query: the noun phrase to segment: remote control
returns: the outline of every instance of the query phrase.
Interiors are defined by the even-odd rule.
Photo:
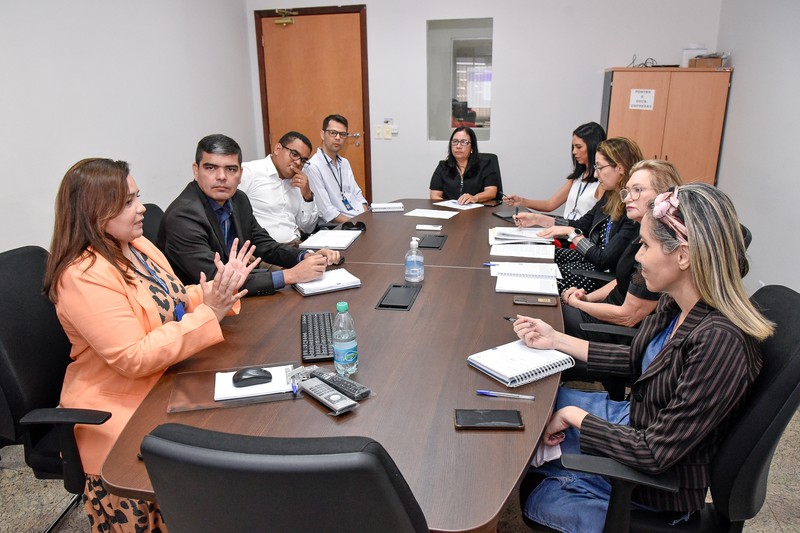
[[[311,376],[318,378],[342,393],[351,399],[356,400],[362,400],[368,397],[371,393],[371,389],[357,382],[339,375],[335,372],[321,368],[316,368],[311,372]]]
[[[333,414],[337,416],[340,414],[350,411],[358,406],[356,402],[345,396],[343,394],[317,378],[311,378],[300,383],[300,385],[305,392],[332,410]]]

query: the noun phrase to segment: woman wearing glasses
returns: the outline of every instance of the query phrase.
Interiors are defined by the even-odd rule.
[[[594,174],[594,169],[597,146],[606,139],[606,134],[601,125],[591,122],[580,126],[573,131],[572,140],[572,148],[573,172],[567,177],[567,181],[560,187],[552,197],[547,200],[532,200],[516,195],[509,195],[504,198],[505,203],[514,207],[524,207],[543,212],[551,212],[565,204],[563,217],[568,220],[577,220],[591,209],[603,194],[603,190],[599,188],[599,183]]]
[[[605,392],[585,392],[562,387],[557,396],[555,409],[543,433],[542,446],[560,446],[550,456],[565,453],[582,453],[609,457],[645,473],[676,472],[680,485],[675,493],[639,486],[632,494],[633,507],[661,513],[664,523],[689,519],[691,513],[703,507],[709,483],[711,461],[730,420],[741,407],[763,364],[758,343],[772,335],[774,327],[749,301],[741,280],[748,267],[740,225],[730,199],[715,187],[693,182],[657,196],[641,221],[642,245],[637,255],[648,290],[663,293],[655,314],[645,319],[631,346],[589,342],[558,332],[541,320],[520,316],[514,324],[515,333],[532,349],[557,349],[587,363],[591,373],[608,373],[634,379],[629,401],[611,401]],[[537,472],[545,478],[528,497],[522,512],[534,521],[563,532],[599,532],[603,529],[611,487],[608,478],[565,470],[558,459],[543,464]]]
[[[514,217],[520,227],[539,226],[547,228],[539,234],[544,237],[565,237],[575,248],[557,248],[555,258],[564,278],[558,281],[560,293],[568,287],[576,287],[589,291],[593,290],[596,284],[592,279],[570,272],[574,270],[594,270],[615,272],[618,261],[622,253],[637,234],[636,224],[625,215],[625,206],[619,195],[619,191],[626,186],[630,169],[643,158],[636,142],[626,138],[620,137],[606,140],[598,145],[594,167],[595,175],[605,193],[592,209],[578,220],[567,220],[562,217],[554,217],[537,213],[523,213]]]
[[[476,135],[472,129],[468,127],[462,126],[455,129],[450,139],[447,158],[439,163],[430,181],[430,199],[435,201],[448,200],[457,200],[459,204],[468,204],[493,201],[497,198],[500,180],[500,174],[496,156],[489,154],[479,154]]]
[[[628,344],[630,339],[604,333],[582,331],[579,324],[604,322],[629,327],[637,326],[641,320],[654,311],[660,295],[648,290],[641,274],[637,269],[635,257],[642,243],[637,234],[622,254],[617,265],[615,279],[598,289],[589,293],[576,287],[567,288],[562,294],[565,331],[569,335],[593,341]],[[636,222],[637,230],[650,202],[658,195],[673,187],[681,185],[681,179],[676,168],[668,161],[648,160],[633,165],[626,187],[620,190],[620,199],[624,202],[627,217]]]

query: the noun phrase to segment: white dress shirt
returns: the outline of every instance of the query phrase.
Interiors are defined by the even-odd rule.
[[[246,193],[252,205],[254,215],[261,226],[278,242],[286,243],[300,238],[300,230],[310,233],[315,229],[318,217],[315,201],[307,202],[303,199],[300,189],[291,185],[291,179],[281,179],[270,155],[263,159],[243,163],[243,172],[239,189]]]
[[[324,222],[329,222],[341,214],[352,217],[364,212],[364,206],[367,202],[363,195],[361,190],[356,181],[348,160],[340,156],[335,163],[323,152],[322,148],[319,148],[310,160],[310,165],[306,170],[316,202],[320,220]],[[349,204],[349,210],[345,203],[344,198]]]

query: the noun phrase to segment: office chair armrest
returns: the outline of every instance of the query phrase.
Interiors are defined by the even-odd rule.
[[[36,409],[28,413],[20,419],[20,423],[24,425],[46,424],[53,425],[70,425],[81,424],[98,425],[102,424],[111,417],[111,413],[103,411],[84,409],[58,408],[43,408]]]
[[[608,477],[612,486],[612,490],[603,531],[608,532],[629,531],[630,522],[631,498],[632,491],[637,485],[641,485],[674,493],[679,490],[679,481],[676,473],[670,471],[655,475],[644,474],[613,459],[604,457],[585,455],[565,454],[560,457],[563,466],[570,469]]]
[[[634,337],[638,331],[638,328],[625,327],[612,324],[596,323],[581,323],[579,328],[583,331],[604,333],[628,337]]]
[[[655,475],[645,474],[610,458],[590,455],[562,454],[561,460],[564,467],[573,470],[596,474],[631,483],[674,493],[678,491],[679,485],[678,475],[674,472],[670,471]]]
[[[111,413],[97,410],[64,408],[42,408],[33,410],[20,419],[20,423],[24,425],[53,425],[57,434],[60,450],[62,471],[65,489],[74,494],[83,494],[86,482],[85,474],[75,438],[74,427],[77,424],[101,425],[111,417]]]
[[[602,272],[594,270],[571,270],[570,273],[573,274],[578,275],[595,280],[605,283],[607,283],[615,279],[615,275],[608,272]]]

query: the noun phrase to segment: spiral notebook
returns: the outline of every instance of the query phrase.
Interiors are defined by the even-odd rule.
[[[467,359],[468,364],[480,370],[509,387],[517,387],[563,371],[572,367],[575,363],[573,358],[562,352],[555,350],[540,350],[527,347],[523,341],[519,340],[471,355]]]
[[[511,293],[542,294],[555,296],[559,294],[556,280],[561,277],[558,267],[553,263],[497,263],[491,267],[493,275],[497,276],[496,285],[496,293]]]

